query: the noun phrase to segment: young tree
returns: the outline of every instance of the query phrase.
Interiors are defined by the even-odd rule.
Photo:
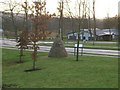
[[[20,36],[17,42],[19,43],[15,46],[19,46],[18,47],[20,50],[20,56],[19,63],[20,63],[24,62],[22,60],[23,54],[23,50],[29,48],[27,46],[29,42],[28,38],[27,33],[28,32],[24,31],[20,34]]]
[[[20,63],[23,62],[22,59],[23,54],[23,50],[28,48],[27,45],[29,44],[28,31],[28,14],[29,8],[27,0],[24,2],[25,3],[21,5],[25,14],[24,21],[25,23],[23,24],[25,24],[23,28],[25,28],[21,31],[23,32],[21,33],[19,38],[17,42],[20,44],[15,45],[19,47],[20,51],[20,62],[19,60]]]
[[[41,1],[39,2],[34,2],[34,6],[33,4],[34,7],[32,11],[32,14],[30,15],[31,21],[32,19],[34,29],[29,33],[29,38],[30,40],[33,44],[33,48],[34,50],[32,54],[33,62],[33,70],[36,70],[35,64],[37,57],[37,49],[39,48],[37,44],[38,41],[43,39],[43,41],[46,37],[46,32],[45,31],[47,27],[47,23],[50,17],[46,11],[45,12],[46,8],[45,5],[46,7],[46,2],[45,1]]]
[[[33,64],[33,70],[37,69],[35,68],[35,64],[37,57],[37,49],[39,48],[36,42],[38,42],[41,38],[41,33],[39,33],[35,30],[32,30],[31,34],[30,32],[29,35],[30,40],[33,44],[33,50],[34,50],[32,54]]]

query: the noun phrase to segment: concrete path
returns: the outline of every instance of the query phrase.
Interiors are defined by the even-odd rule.
[[[95,49],[83,49],[83,53],[85,54],[98,55],[107,55],[110,56],[108,55],[113,56],[118,56],[119,51],[115,50],[109,50]],[[17,43],[13,40],[3,39],[5,40],[0,39],[0,47],[4,47],[9,48],[10,47],[17,48],[16,45]],[[40,49],[37,51],[44,52],[49,52],[51,47],[49,46],[40,46]],[[66,51],[69,53],[74,53],[74,48],[66,48]],[[79,49],[79,52],[81,52],[81,49]]]

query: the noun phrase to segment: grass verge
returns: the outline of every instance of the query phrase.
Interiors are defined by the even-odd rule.
[[[27,51],[24,53],[25,55],[23,59],[24,61],[24,63],[20,64],[16,63],[19,59],[18,54],[19,56],[19,51],[17,50],[3,49],[2,51],[2,55],[3,75],[3,84],[5,87],[9,87],[28,88],[117,88],[118,86],[118,59],[116,58],[105,57],[93,56],[80,56],[79,58],[79,62],[75,61],[75,57],[71,55],[65,58],[51,58],[47,57],[48,53],[38,53],[38,58],[36,63],[36,67],[40,69],[40,70],[33,72],[24,72],[24,70],[27,70],[32,68],[32,65],[31,52]]]

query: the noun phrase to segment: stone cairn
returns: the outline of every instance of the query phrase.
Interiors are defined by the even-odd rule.
[[[57,57],[58,58],[63,57],[67,57],[67,53],[64,46],[63,42],[60,38],[59,36],[56,36],[55,40],[50,51],[48,55],[48,57]]]

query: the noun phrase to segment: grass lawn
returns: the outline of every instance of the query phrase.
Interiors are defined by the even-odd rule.
[[[3,50],[2,54],[3,76],[3,85],[14,87],[25,88],[117,88],[118,86],[118,59],[116,58],[105,57],[93,56],[83,56],[78,58],[81,59],[77,62],[75,61],[75,57],[71,55],[65,58],[50,58],[46,56],[49,54],[45,53],[38,53],[38,59],[36,63],[36,67],[41,69],[41,70],[30,72],[24,72],[24,70],[27,70],[32,68],[32,60],[30,54],[32,52],[25,52],[25,55],[23,59],[24,61],[25,62],[21,64],[15,63],[18,61],[19,57],[18,58],[19,53],[20,52],[16,50],[4,49]]]

